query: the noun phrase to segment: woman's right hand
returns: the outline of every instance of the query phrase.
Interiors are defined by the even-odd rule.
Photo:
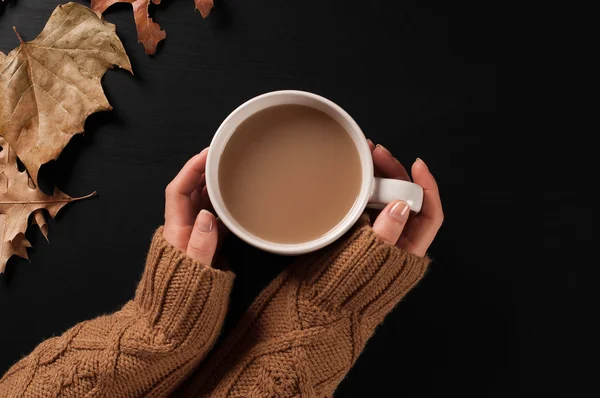
[[[208,210],[211,206],[206,187],[204,174],[209,147],[190,159],[184,166],[175,178],[168,185],[165,192],[166,199],[165,212],[165,221],[163,236],[167,242],[185,252],[191,258],[198,261],[210,267],[217,248],[218,238],[218,227],[216,217]]]
[[[420,212],[416,214],[411,214],[406,203],[401,201],[396,201],[389,204],[380,212],[373,225],[374,232],[383,240],[417,256],[423,257],[434,239],[444,220],[444,214],[437,184],[428,167],[420,158],[413,163],[411,170],[414,182],[422,187],[424,192],[423,204]],[[377,174],[385,178],[392,178],[410,181],[410,177],[404,167],[387,149],[380,145],[375,146],[369,139],[369,145],[371,149],[374,164]]]

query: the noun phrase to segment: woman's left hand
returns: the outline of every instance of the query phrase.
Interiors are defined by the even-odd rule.
[[[217,221],[214,215],[208,210],[211,206],[206,187],[204,174],[208,152],[208,147],[200,153],[191,158],[184,166],[175,178],[168,185],[165,192],[166,199],[165,214],[165,221],[163,236],[170,244],[180,249],[193,259],[201,262],[206,265],[210,266],[216,251],[219,238]]]

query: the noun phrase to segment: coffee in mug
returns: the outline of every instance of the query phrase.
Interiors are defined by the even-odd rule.
[[[225,207],[244,229],[260,238],[273,242],[286,244],[307,242],[321,237],[334,228],[350,210],[359,194],[362,180],[359,154],[351,137],[341,124],[324,112],[308,106],[292,104],[274,106],[257,112],[239,125],[227,143],[220,158],[219,171],[219,185]]]
[[[357,123],[339,106],[327,99],[312,93],[290,90],[262,94],[242,104],[225,119],[213,137],[208,155],[205,174],[208,193],[216,213],[230,231],[250,244],[267,251],[288,255],[307,253],[328,245],[348,231],[368,206],[380,208],[395,200],[404,200],[414,212],[420,211],[424,192],[419,185],[406,181],[374,177],[372,155],[366,139]]]

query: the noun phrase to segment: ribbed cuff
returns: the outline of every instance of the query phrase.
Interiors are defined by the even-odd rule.
[[[328,312],[347,311],[361,314],[371,318],[375,324],[381,322],[406,293],[411,290],[424,275],[430,262],[429,258],[419,257],[380,240],[364,218],[347,235],[335,244],[323,250],[314,257],[307,258],[309,265],[305,268],[308,273],[301,289],[306,291],[312,304]]]
[[[167,339],[181,342],[195,333],[214,334],[220,327],[228,307],[229,297],[235,276],[232,272],[215,269],[191,259],[184,253],[167,242],[163,237],[163,227],[160,227],[154,235],[147,258],[145,270],[137,289],[134,301],[144,316],[148,318],[151,327],[160,331]],[[203,323],[200,327],[196,328],[197,323]]]

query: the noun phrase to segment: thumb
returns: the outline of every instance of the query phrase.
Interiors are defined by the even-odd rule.
[[[187,248],[186,253],[189,257],[202,263],[210,267],[216,250],[218,239],[218,230],[215,216],[206,210],[201,210],[197,216],[194,225]]]
[[[396,201],[387,205],[385,209],[381,212],[375,221],[373,227],[375,234],[382,240],[393,245],[395,245],[399,239],[408,218],[410,211],[410,206],[406,203],[402,201]]]

